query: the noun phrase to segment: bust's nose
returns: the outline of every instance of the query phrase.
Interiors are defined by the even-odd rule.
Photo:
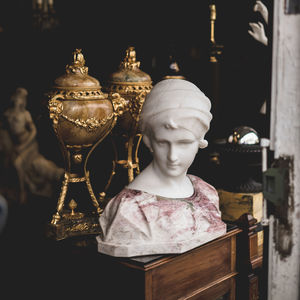
[[[169,146],[168,153],[168,157],[167,157],[169,162],[173,162],[172,163],[177,161],[178,159],[178,155],[176,149],[176,147],[174,145],[170,144]]]

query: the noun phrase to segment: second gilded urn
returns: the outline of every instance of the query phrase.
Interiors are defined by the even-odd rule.
[[[139,118],[146,96],[152,90],[152,81],[151,76],[140,69],[140,61],[137,61],[135,47],[130,46],[126,50],[125,57],[121,62],[118,69],[110,75],[104,85],[103,90],[108,93],[119,93],[127,102],[123,115],[119,117],[116,125],[111,133],[112,143],[114,147],[115,153],[114,167],[110,178],[106,186],[103,196],[104,198],[109,190],[112,196],[121,190],[127,184],[133,180],[140,171],[139,158],[138,156],[140,144],[142,137],[138,129]]]

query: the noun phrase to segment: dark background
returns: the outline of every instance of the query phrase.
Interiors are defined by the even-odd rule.
[[[170,53],[174,54],[182,73],[212,99],[214,109],[213,96],[218,88],[219,101],[217,118],[213,120],[214,124],[213,129],[207,136],[211,145],[215,138],[227,137],[236,126],[244,125],[252,127],[262,136],[269,137],[269,117],[271,54],[271,49],[257,42],[248,34],[249,22],[263,21],[262,17],[253,11],[254,0],[234,0],[228,1],[216,0],[217,16],[215,27],[216,42],[224,47],[218,62],[218,86],[214,85],[212,67],[209,62],[210,36],[209,5],[213,1],[181,2],[164,2],[164,6],[149,2],[140,2],[137,6],[129,2],[78,0],[60,0],[53,3],[59,25],[51,29],[36,28],[33,23],[32,1],[24,0],[0,1],[0,59],[1,89],[0,114],[8,107],[10,97],[16,87],[22,86],[28,90],[28,108],[37,127],[40,152],[47,158],[63,166],[62,156],[55,136],[48,118],[44,93],[51,87],[54,80],[65,72],[65,66],[71,62],[72,54],[75,48],[81,48],[91,75],[99,80],[102,86],[110,73],[114,72],[123,58],[127,47],[135,46],[137,58],[141,63],[140,68],[151,76],[154,84],[160,80],[167,65]],[[38,199],[34,199],[26,205],[16,206],[10,213],[7,227],[1,237],[1,247],[15,259],[21,250],[31,261],[40,249],[40,241],[43,237],[43,224],[49,221],[56,204],[56,199],[51,202]],[[96,175],[111,152],[99,148],[91,158],[91,167]],[[272,27],[272,1],[263,1],[269,9],[269,23],[267,33],[271,45]],[[193,167],[193,172],[204,177],[206,170],[200,166],[198,157]],[[102,183],[100,174],[92,183],[96,189],[101,190]],[[264,100],[267,100],[268,114],[263,115],[259,112]],[[10,275],[14,279],[14,272],[20,271],[15,262]],[[30,268],[29,262],[21,267]],[[143,163],[143,153],[141,153],[141,163]],[[24,270],[20,273],[26,277]],[[145,152],[145,163],[148,158]]]
[[[88,0],[82,1],[72,1],[62,0],[53,2],[59,24],[51,30],[41,30],[33,28],[33,13],[31,1],[17,0],[15,1],[0,1],[0,24],[4,28],[0,35],[0,42],[2,95],[1,110],[5,107],[12,92],[18,86],[23,86],[29,91],[28,106],[34,117],[39,117],[44,91],[50,87],[54,79],[64,73],[66,64],[70,63],[72,53],[75,48],[81,48],[86,60],[90,75],[96,77],[102,84],[109,74],[116,70],[125,53],[126,48],[131,45],[136,48],[137,59],[141,61],[141,69],[150,75],[155,83],[159,78],[172,48],[183,74],[209,96],[212,92],[213,84],[210,75],[209,52],[210,22],[208,6],[212,1],[200,1],[199,3],[177,4],[167,2],[164,8],[153,5],[134,6],[122,2],[118,4],[112,1],[102,2]],[[221,116],[220,126],[224,133],[237,125],[250,125],[267,135],[259,119],[259,110],[264,100],[269,94],[270,50],[256,41],[248,34],[249,22],[263,21],[260,15],[252,10],[255,0],[233,1],[215,1],[217,9],[217,19],[215,27],[216,42],[224,46],[223,53],[219,59]],[[268,1],[263,2],[269,7],[270,23],[272,18],[272,8]],[[271,24],[266,30],[270,31]]]

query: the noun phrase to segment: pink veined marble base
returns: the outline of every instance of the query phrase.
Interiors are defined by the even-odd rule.
[[[221,213],[219,209],[219,198],[216,189],[198,177],[192,175],[188,175],[193,184],[194,190],[194,194],[188,198],[176,198],[171,199],[150,194],[142,191],[125,188],[109,202],[99,220],[102,231],[102,233],[96,237],[98,245],[98,252],[113,256],[122,257],[128,257],[159,254],[177,254],[185,252],[226,234],[226,225],[221,219]]]

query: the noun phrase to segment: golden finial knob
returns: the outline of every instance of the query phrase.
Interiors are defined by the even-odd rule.
[[[88,73],[88,67],[85,66],[85,60],[83,55],[81,51],[83,51],[80,49],[75,49],[75,51],[73,53],[73,62],[71,65],[67,65],[66,68],[66,73],[70,74],[71,73],[80,73],[84,75],[87,75]]]
[[[125,59],[129,62],[135,62],[136,60],[136,55],[135,48],[133,47],[129,47],[126,51],[126,57]]]
[[[74,216],[75,214],[74,210],[76,209],[77,205],[77,204],[74,199],[71,199],[70,203],[69,201],[69,207],[71,210],[71,215]]]
[[[85,215],[82,213],[73,211],[77,208],[77,204],[75,200],[73,199],[72,198],[68,205],[71,210],[71,212],[69,213],[64,214],[63,217],[69,219],[80,219]]]
[[[75,49],[75,51],[73,53],[73,64],[75,64],[79,66],[84,66],[85,64],[85,60],[83,54],[81,53],[82,49]]]
[[[120,67],[125,68],[131,69],[138,68],[139,68],[140,64],[140,62],[138,61],[136,61],[136,52],[134,47],[131,46],[126,49],[126,54],[124,60],[121,62]]]

